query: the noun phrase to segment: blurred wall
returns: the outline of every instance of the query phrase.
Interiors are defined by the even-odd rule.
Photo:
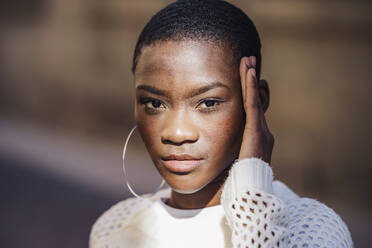
[[[25,173],[43,173],[54,180],[62,180],[62,185],[73,185],[96,196],[90,206],[99,213],[115,202],[128,196],[128,191],[123,191],[120,159],[123,139],[134,124],[133,115],[134,87],[130,69],[134,46],[140,32],[151,16],[171,1],[65,0],[21,0],[13,1],[7,0],[2,3],[0,15],[0,152],[5,158],[0,166],[6,167],[10,158],[20,162],[11,163]],[[370,181],[372,156],[369,150],[372,98],[371,100],[372,22],[371,1],[330,1],[260,0],[240,1],[230,1],[244,10],[256,24],[263,43],[263,78],[268,80],[271,91],[271,104],[267,114],[268,124],[276,139],[272,163],[277,178],[285,182],[301,195],[318,198],[340,213],[350,228],[357,247],[366,246],[372,225],[372,206]],[[137,160],[138,165],[132,172],[135,182],[141,180],[142,172],[150,168]],[[155,188],[159,178],[154,174],[147,185],[135,184],[143,192]],[[133,154],[143,154],[145,149],[136,143]],[[88,228],[97,216],[93,214],[87,223]],[[8,239],[8,244],[14,244],[17,234]],[[98,204],[108,198],[106,205]]]

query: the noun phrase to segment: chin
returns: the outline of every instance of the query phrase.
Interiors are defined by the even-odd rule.
[[[187,187],[190,185],[185,185],[183,182],[184,187],[176,187],[178,186],[177,183],[173,183],[173,184],[168,183],[168,184],[172,189],[174,191],[181,194],[192,194],[196,193],[201,190],[209,184],[211,182],[208,182],[198,187],[191,187],[193,188]],[[211,181],[213,181],[212,179]]]
[[[171,187],[173,191],[174,191],[181,194],[192,194],[197,192],[204,188],[204,187],[204,186],[197,189],[178,189]]]

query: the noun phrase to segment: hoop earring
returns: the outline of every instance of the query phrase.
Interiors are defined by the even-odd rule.
[[[157,190],[148,197],[144,197],[140,196],[136,193],[135,192],[132,188],[129,183],[128,178],[125,167],[125,156],[128,143],[130,138],[136,127],[136,125],[135,125],[130,132],[126,140],[123,151],[123,157],[122,155],[123,161],[123,171],[126,184],[128,188],[133,195],[138,198],[149,198],[161,189],[165,183],[165,180],[163,179],[160,185]]]

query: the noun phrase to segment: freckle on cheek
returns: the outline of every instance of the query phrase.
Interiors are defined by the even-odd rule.
[[[233,133],[233,131],[231,129],[227,128],[226,129],[225,128],[223,132],[224,136],[226,136],[231,137]]]

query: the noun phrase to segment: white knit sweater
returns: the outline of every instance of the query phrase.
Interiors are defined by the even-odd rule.
[[[224,247],[254,247],[258,248],[271,247],[308,248],[322,248],[326,247],[343,248],[353,247],[352,240],[348,229],[342,220],[334,211],[323,204],[313,199],[299,197],[284,184],[278,181],[273,181],[273,175],[271,167],[261,159],[255,158],[246,158],[235,162],[225,183],[221,197],[221,205],[193,210],[184,210],[172,208],[164,203],[165,199],[169,198],[170,192],[169,188],[159,192],[150,198],[144,199],[130,198],[118,203],[105,212],[94,224],[90,233],[89,248],[149,247],[154,248],[177,247],[211,247],[215,248]]]

